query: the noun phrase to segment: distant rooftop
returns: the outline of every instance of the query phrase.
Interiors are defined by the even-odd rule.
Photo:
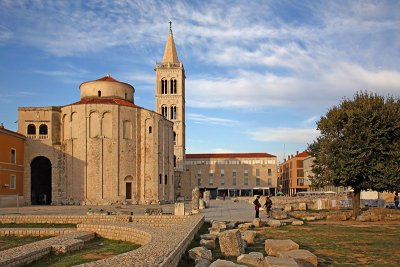
[[[222,154],[186,154],[186,158],[242,158],[249,157],[247,158],[260,157],[276,157],[276,156],[266,153],[226,153]]]

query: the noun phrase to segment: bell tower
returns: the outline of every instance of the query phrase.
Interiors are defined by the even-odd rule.
[[[170,22],[170,30],[162,62],[160,63],[156,63],[156,112],[162,114],[165,118],[174,122],[173,130],[174,148],[174,166],[176,171],[184,171],[185,153],[185,73],[182,62],[179,62],[174,42],[171,24],[173,22]]]

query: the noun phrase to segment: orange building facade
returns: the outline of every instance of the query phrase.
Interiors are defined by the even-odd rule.
[[[24,160],[24,146],[25,136],[15,132],[5,129],[2,124],[0,127],[0,195],[16,195],[23,196],[23,184],[24,166],[23,168]]]
[[[294,155],[288,156],[288,160],[284,159],[283,163],[279,165],[279,180],[278,182],[280,191],[286,195],[293,195],[299,192],[308,191],[309,185],[305,182],[304,171],[304,167],[303,160],[310,156],[307,152],[303,152],[299,154],[298,151],[294,157]]]

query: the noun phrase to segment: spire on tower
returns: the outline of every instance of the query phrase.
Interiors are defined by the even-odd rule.
[[[163,58],[162,63],[179,63],[179,62],[175,46],[173,37],[172,28],[172,23],[170,20],[169,25],[170,23],[170,29],[168,38],[164,54]]]

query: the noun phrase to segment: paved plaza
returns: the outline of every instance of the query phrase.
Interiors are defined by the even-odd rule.
[[[174,204],[166,204],[164,205],[139,205],[107,206],[89,206],[91,205],[83,206],[23,206],[18,208],[14,207],[6,208],[0,208],[0,215],[14,215],[18,214],[25,215],[84,215],[88,212],[90,208],[96,211],[104,210],[116,213],[116,214],[128,211],[132,211],[134,216],[140,216],[145,215],[146,208],[162,208],[164,213],[173,214],[174,210]],[[209,208],[200,211],[201,215],[204,215],[206,221],[216,220],[225,221],[252,221],[255,215],[254,206],[248,202],[242,201],[234,202],[234,200],[211,200]],[[189,201],[185,206],[186,211],[191,210],[191,204]],[[264,212],[260,210],[260,217],[262,220],[266,219]]]

